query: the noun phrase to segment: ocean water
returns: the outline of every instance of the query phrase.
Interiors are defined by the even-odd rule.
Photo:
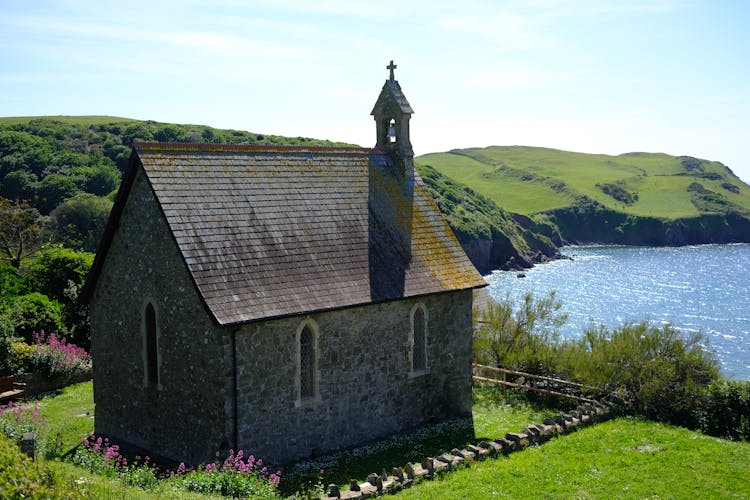
[[[659,323],[668,323],[678,329],[686,331],[701,331],[708,337],[710,346],[717,354],[725,377],[750,381],[750,244],[732,244],[679,247],[615,247],[611,246],[563,247],[562,254],[573,259],[556,261],[524,271],[525,277],[520,279],[517,272],[497,271],[485,277],[489,284],[488,291],[496,299],[510,298],[517,302],[529,290],[537,297],[545,296],[549,290],[555,290],[570,318],[560,333],[567,337],[576,337],[589,325],[604,325],[611,329],[628,322],[637,322],[646,319]]]

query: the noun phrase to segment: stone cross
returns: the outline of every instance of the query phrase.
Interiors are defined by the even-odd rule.
[[[398,68],[396,67],[398,66],[394,64],[393,60],[391,60],[389,65],[385,68],[390,70],[390,81],[394,81],[394,69]]]

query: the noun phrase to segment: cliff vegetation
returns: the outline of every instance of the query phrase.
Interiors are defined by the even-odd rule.
[[[712,243],[750,242],[750,188],[722,163],[685,156],[674,156],[658,153],[629,153],[617,156],[586,154],[542,148],[515,146],[505,147],[494,146],[429,154],[419,157],[416,163],[426,165],[488,199],[523,221],[527,229],[546,236],[557,245],[572,244],[682,245]]]

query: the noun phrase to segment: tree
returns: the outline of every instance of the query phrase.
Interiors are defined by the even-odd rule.
[[[11,171],[23,170],[40,176],[49,164],[52,156],[52,148],[44,139],[25,132],[0,130],[0,178]]]
[[[49,225],[55,241],[74,249],[95,252],[105,228],[113,204],[110,200],[89,194],[80,194],[60,204],[50,215]]]
[[[90,253],[77,251],[62,247],[51,247],[41,251],[30,265],[32,281],[36,288],[60,306],[61,321],[70,338],[78,345],[87,349],[90,345],[90,333],[87,310],[85,306],[79,303],[78,296],[93,262],[94,255]]]
[[[65,334],[62,318],[61,306],[58,301],[50,300],[46,295],[36,292],[16,297],[10,307],[9,316],[15,330],[15,336],[22,338],[28,344],[33,343],[33,333],[44,330],[48,333],[53,332],[61,334]]]
[[[18,270],[9,266],[0,265],[0,300],[7,303],[11,302],[16,296],[28,294],[32,292],[31,276],[25,273],[19,273]]]
[[[39,198],[37,205],[42,213],[48,214],[63,201],[74,196],[79,190],[74,178],[61,174],[54,173],[46,176],[39,184],[38,194]]]
[[[109,164],[110,159],[103,159],[101,163],[76,168],[72,174],[75,179],[78,186],[82,191],[100,196],[105,196],[117,188],[120,180],[120,173],[116,166]]]
[[[4,198],[0,198],[0,258],[8,263],[13,267],[17,269],[20,265],[23,258],[36,252],[41,246],[43,242],[43,219],[39,212],[24,201],[13,202]]]
[[[514,305],[510,297],[490,306],[482,315],[475,329],[474,340],[474,361],[499,367],[521,369],[527,371],[551,373],[555,371],[554,362],[552,358],[560,327],[568,320],[568,313],[561,313],[562,302],[557,299],[554,289],[544,298],[535,300],[531,292],[526,293],[518,310],[514,310]]]
[[[23,170],[17,170],[8,173],[0,183],[0,196],[13,200],[27,199],[31,199],[36,191],[38,178],[34,173]]]

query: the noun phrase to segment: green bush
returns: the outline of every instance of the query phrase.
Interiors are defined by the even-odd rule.
[[[30,283],[31,279],[29,275],[19,274],[18,270],[10,266],[0,265],[0,298],[9,302],[16,296],[28,294],[32,291]]]
[[[61,304],[61,321],[65,328],[57,329],[44,329],[48,331],[54,331],[67,333],[69,338],[85,349],[90,349],[90,334],[87,311],[78,301],[78,296],[93,262],[93,254],[62,247],[51,247],[41,251],[30,265],[30,271],[35,288]]]
[[[703,398],[698,402],[693,414],[695,427],[705,433],[711,435],[728,439],[750,441],[750,381],[723,380],[710,385],[706,388]]]
[[[23,373],[31,371],[32,356],[35,350],[34,347],[24,342],[16,341],[10,343],[8,352],[7,365],[10,373]]]
[[[33,461],[28,457],[21,453],[17,445],[3,435],[0,435],[0,498],[11,500],[19,499],[71,499],[82,498],[67,485],[58,480],[44,465]]]
[[[83,250],[87,252],[96,252],[113,204],[109,199],[85,193],[67,200],[56,207],[50,215],[48,224],[54,237],[55,241],[75,250]]]
[[[31,344],[34,332],[45,331],[53,331],[57,332],[64,331],[62,320],[60,303],[55,300],[51,300],[44,294],[36,292],[16,297],[10,308],[9,317],[15,331],[15,336],[22,338],[26,343]]]
[[[30,266],[30,272],[37,290],[51,298],[62,302],[66,300],[66,292],[72,284],[78,286],[82,285],[93,262],[93,254],[86,252],[77,251],[63,247],[52,247],[40,251]]]
[[[15,330],[11,319],[10,318],[9,307],[0,305],[0,375],[12,373],[13,369],[12,345],[15,340]]]
[[[588,384],[595,385],[609,392],[618,392],[629,401],[634,412],[655,420],[669,422],[680,425],[689,425],[693,409],[701,398],[705,387],[719,379],[718,362],[712,352],[706,349],[707,339],[701,334],[683,335],[669,325],[659,327],[645,321],[640,323],[626,325],[609,333],[605,328],[589,329],[579,341],[568,349],[568,361],[576,378]]]
[[[563,369],[559,359],[559,329],[567,320],[567,314],[560,312],[562,304],[556,297],[555,291],[551,291],[548,296],[542,299],[535,299],[530,292],[524,295],[522,303],[516,311],[510,297],[490,306],[483,313],[475,328],[473,348],[474,360],[478,363],[535,373],[554,374]]]
[[[707,349],[707,340],[703,334],[684,335],[670,326],[656,326],[646,321],[626,325],[611,332],[603,327],[588,329],[580,339],[560,342],[558,331],[568,317],[560,311],[562,305],[553,292],[543,299],[536,299],[528,292],[517,309],[509,297],[487,308],[475,326],[473,353],[475,362],[488,365],[575,380],[608,393],[617,393],[631,405],[632,412],[655,420],[694,427],[696,420],[701,420],[700,428],[715,427],[712,433],[741,435],[750,425],[750,416],[748,389],[743,386],[713,386],[706,394],[706,387],[720,379],[718,362],[713,352]],[[734,420],[725,424],[731,428],[724,428],[722,423],[712,421],[720,418],[722,411],[733,415]],[[701,411],[700,418],[695,413],[700,404]]]

